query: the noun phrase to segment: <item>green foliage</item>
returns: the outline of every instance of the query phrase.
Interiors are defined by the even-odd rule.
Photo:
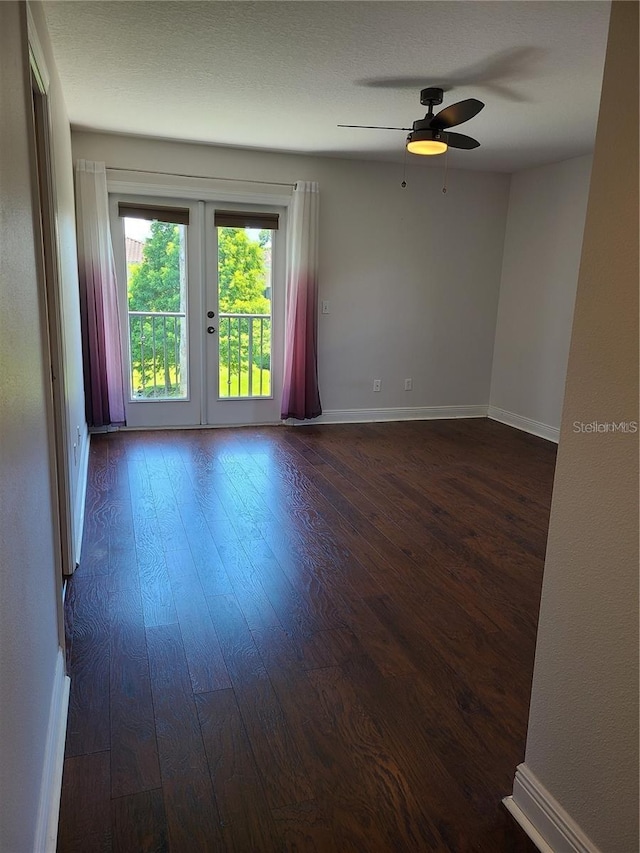
[[[262,230],[256,243],[243,228],[218,228],[219,312],[223,314],[270,314],[270,301],[265,294],[267,285],[266,255],[271,236],[268,230]],[[184,309],[181,287],[181,228],[174,224],[154,221],[151,225],[151,235],[144,245],[142,262],[129,267],[128,290],[129,310],[145,312],[178,312]],[[132,371],[138,388],[133,389],[141,395],[175,397],[181,395],[180,373],[182,321],[172,318],[146,318],[132,317],[130,323]],[[221,368],[228,363],[232,376],[249,374],[249,320],[219,318],[219,340]],[[253,338],[252,368],[270,369],[270,321],[253,320],[251,325]],[[224,387],[220,393],[226,393],[226,367]],[[260,345],[262,330],[262,354]]]
[[[144,245],[142,263],[131,266],[129,280],[129,311],[180,311],[180,231],[179,226],[169,223],[154,221],[151,225],[151,235]]]
[[[265,260],[265,247],[270,232],[261,232],[261,242],[252,241],[244,229],[230,228],[218,228],[218,245],[219,309],[220,313],[239,313],[260,314],[269,312],[269,301],[265,296],[266,281]]]
[[[219,313],[224,314],[269,314],[271,301],[264,295],[267,286],[266,267],[266,248],[270,240],[269,230],[260,231],[258,243],[251,239],[245,229],[229,228],[218,228],[218,241]],[[219,340],[220,364],[228,364],[232,375],[249,374],[249,322],[238,318],[227,320],[220,318]],[[270,368],[270,320],[261,324],[258,319],[251,322],[253,347],[251,363],[266,370]],[[227,392],[221,377],[221,395]],[[262,356],[260,345],[262,330]]]
[[[245,371],[239,375],[234,373],[230,378],[226,365],[222,364],[220,368],[220,397],[247,397],[249,393],[249,372]],[[252,396],[269,396],[271,392],[271,375],[268,369],[261,370],[254,364],[252,370]],[[231,383],[227,382],[231,377]]]
[[[169,223],[153,221],[151,225],[151,235],[144,245],[142,263],[130,265],[128,285],[129,311],[160,312],[177,312],[181,310],[181,274],[180,269],[181,241],[180,226]],[[130,317],[130,340],[132,369],[138,383],[133,392],[143,396],[177,397],[182,395],[180,379],[180,355],[183,324],[178,318],[144,317]]]

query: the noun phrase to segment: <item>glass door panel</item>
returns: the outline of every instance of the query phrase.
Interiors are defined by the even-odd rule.
[[[271,397],[271,339],[272,317],[271,293],[272,289],[271,268],[272,230],[264,229],[217,227],[218,260],[219,352],[218,397],[242,399],[257,397]]]
[[[148,399],[161,400],[176,399],[183,400],[189,397],[187,330],[186,225],[124,216],[124,226],[127,272],[128,321],[129,343],[129,385],[132,400]]]
[[[206,220],[207,261],[206,268],[207,293],[206,298],[207,310],[216,317],[215,333],[207,336],[207,424],[251,424],[279,422],[282,379],[284,312],[284,212],[255,208],[256,220],[275,220],[273,228],[248,225],[216,224],[237,218],[251,220],[252,216],[244,205],[241,211],[225,204],[225,210],[221,212],[213,202],[207,205]]]
[[[201,309],[201,273],[202,261],[201,212],[197,203],[133,199],[110,199],[112,234],[119,285],[122,346],[126,389],[126,424],[135,427],[185,426],[198,425],[202,420],[201,369],[202,354]]]

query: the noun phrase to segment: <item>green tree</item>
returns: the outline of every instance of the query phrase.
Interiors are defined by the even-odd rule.
[[[179,226],[169,223],[154,221],[151,224],[151,237],[144,243],[143,260],[140,264],[132,265],[129,281],[129,311],[180,311],[180,259],[181,243]]]
[[[218,245],[219,312],[223,314],[270,314],[270,299],[265,295],[268,284],[266,262],[271,236],[268,230],[260,231],[258,241],[252,239],[244,228],[218,228]],[[152,221],[151,234],[144,246],[142,263],[130,265],[128,288],[129,311],[145,312],[178,312],[182,309],[180,257],[182,249],[180,227],[174,224]],[[162,396],[175,396],[179,391],[181,322],[170,318],[132,317],[130,323],[132,368],[138,374],[145,393],[153,394],[154,378]],[[254,345],[252,364],[261,369],[270,369],[270,320],[226,319],[219,321],[219,340],[221,363],[229,362],[230,371],[237,376],[249,370],[249,326],[251,322]],[[262,353],[259,344],[262,335]]]
[[[271,237],[269,230],[260,231],[258,242],[251,239],[245,228],[218,228],[218,266],[219,310],[220,314],[270,314],[270,301],[265,294],[267,286],[266,253]],[[251,323],[254,348],[251,361],[260,369],[270,369],[270,321],[220,318],[219,342],[221,363],[228,363],[231,374],[237,375],[250,370],[249,361],[249,327]],[[262,339],[262,352],[259,344]]]
[[[142,263],[131,265],[129,272],[128,293],[129,310],[144,312],[177,312],[182,310],[180,257],[182,252],[180,226],[171,223],[152,221],[151,234],[144,246]],[[130,335],[132,367],[139,374],[141,387],[137,392],[147,395],[177,396],[181,391],[180,375],[182,322],[180,318],[142,317],[130,317]]]
[[[269,237],[269,232],[261,232],[260,239],[265,233],[265,242],[258,242],[251,240],[246,230],[239,228],[218,228],[218,268],[220,301],[219,306],[220,313],[237,313],[260,314],[269,312],[269,301],[265,296],[266,285],[265,252],[266,241]]]

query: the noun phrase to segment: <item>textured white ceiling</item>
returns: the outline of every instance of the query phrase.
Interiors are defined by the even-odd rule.
[[[337,129],[339,123],[409,126],[426,112],[419,102],[420,88],[440,84],[446,91],[443,106],[473,96],[485,102],[485,110],[459,129],[481,141],[480,149],[450,152],[450,166],[509,172],[590,152],[596,128],[610,6],[609,2],[511,0],[432,2],[219,2],[49,2],[43,4],[71,121],[78,128],[188,140],[232,146],[373,159],[402,160],[405,134],[399,131]]]

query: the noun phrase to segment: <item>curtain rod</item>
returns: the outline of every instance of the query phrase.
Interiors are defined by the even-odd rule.
[[[124,168],[113,166],[107,166],[106,168],[113,171],[122,171],[149,174],[162,175],[174,177],[209,180],[218,180],[234,182],[248,183],[295,188],[295,184],[281,182],[263,181],[215,176],[192,175],[179,173],[151,170]]]

